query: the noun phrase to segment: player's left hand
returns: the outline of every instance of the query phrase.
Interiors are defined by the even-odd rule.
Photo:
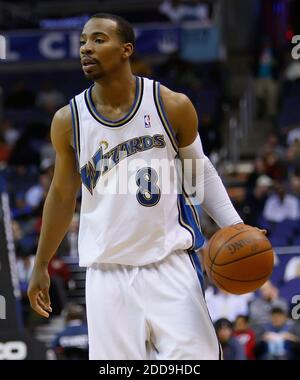
[[[255,227],[257,230],[265,235],[267,234],[267,230],[265,229],[261,229],[257,227]],[[236,225],[241,224],[245,224],[243,223],[239,223]]]
[[[261,229],[257,227],[256,228],[257,230],[265,235],[267,234],[267,230],[265,229]]]

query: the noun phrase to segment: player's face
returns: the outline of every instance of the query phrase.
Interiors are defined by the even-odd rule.
[[[126,57],[124,54],[124,46],[117,33],[117,25],[115,21],[107,19],[103,19],[91,18],[85,25],[80,38],[80,56],[83,72],[88,79],[95,80],[102,78],[109,73],[112,73],[118,69]]]

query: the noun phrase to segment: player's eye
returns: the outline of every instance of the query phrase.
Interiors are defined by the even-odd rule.
[[[105,40],[97,38],[95,41],[97,43],[104,43],[105,41]]]
[[[85,43],[85,41],[81,40],[80,42],[80,46],[83,46]]]

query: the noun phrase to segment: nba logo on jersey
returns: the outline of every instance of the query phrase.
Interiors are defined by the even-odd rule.
[[[146,115],[144,115],[144,120],[145,128],[150,128],[151,126],[150,115],[148,114]]]

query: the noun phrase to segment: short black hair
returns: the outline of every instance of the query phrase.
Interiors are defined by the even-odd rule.
[[[237,321],[239,319],[243,319],[244,321],[244,322],[248,323],[249,321],[249,317],[248,315],[240,314],[236,316],[235,321]]]
[[[232,329],[233,327],[232,322],[225,318],[221,318],[219,319],[215,322],[214,326],[217,331],[223,328],[228,328]]]
[[[271,313],[272,315],[275,314],[282,314],[286,315],[286,312],[282,307],[276,306],[271,309]]]
[[[90,17],[90,19],[95,18],[104,19],[108,19],[116,22],[117,24],[117,32],[120,38],[123,43],[131,43],[135,49],[136,42],[135,39],[135,35],[134,30],[130,23],[122,17],[117,15],[106,13],[96,13]]]

